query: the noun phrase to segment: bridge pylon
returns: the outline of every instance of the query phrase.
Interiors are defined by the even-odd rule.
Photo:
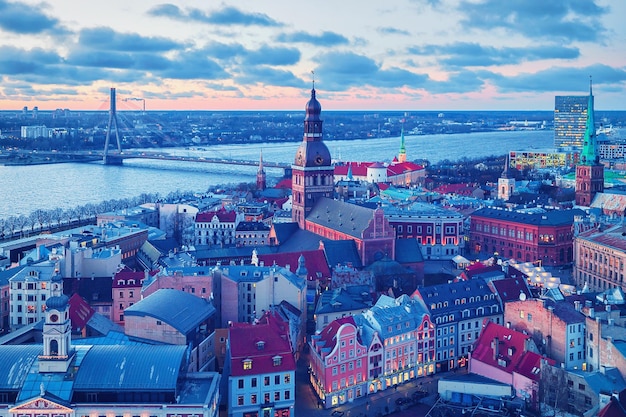
[[[121,142],[119,136],[119,131],[116,110],[116,90],[113,86],[110,90],[110,102],[109,119],[108,123],[103,156],[103,163],[106,165],[122,165],[122,157],[119,155],[108,155],[112,127],[114,126],[115,135],[117,143],[117,148],[118,154],[121,153]]]

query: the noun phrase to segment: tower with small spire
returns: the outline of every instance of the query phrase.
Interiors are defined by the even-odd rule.
[[[294,164],[292,166],[292,221],[297,222],[301,229],[306,229],[306,218],[320,198],[332,198],[334,191],[334,169],[332,165],[330,152],[323,141],[321,113],[321,106],[316,97],[315,83],[313,79],[313,86],[311,90],[311,96],[305,107],[304,131],[303,139],[296,152]]]
[[[74,354],[71,344],[71,325],[69,313],[69,298],[63,294],[63,283],[61,275],[57,273],[52,279],[51,286],[51,295],[46,301],[46,306],[45,319],[43,327],[43,354],[39,356],[39,372],[66,372],[73,358]]]
[[[515,178],[511,175],[509,165],[509,158],[508,154],[505,158],[505,164],[504,169],[498,181],[498,199],[506,201],[510,199],[514,192],[515,188]]]
[[[256,183],[257,189],[258,191],[262,191],[266,189],[266,174],[263,165],[263,157],[262,152],[261,150],[259,165],[256,177]]]
[[[404,126],[404,122],[402,123],[401,134],[401,144],[398,156],[398,163],[402,163],[406,162],[406,150],[405,145]]]
[[[586,127],[583,142],[583,148],[581,154],[580,161],[576,168],[576,175],[575,198],[576,205],[586,207],[590,206],[595,195],[604,191],[604,166],[600,163],[597,151],[596,134],[594,112],[594,99],[592,91],[592,81],[590,77],[590,86],[587,112]]]

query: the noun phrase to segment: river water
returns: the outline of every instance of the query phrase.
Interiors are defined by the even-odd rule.
[[[0,218],[23,215],[27,216],[36,209],[70,208],[113,199],[131,198],[144,193],[166,195],[176,190],[202,192],[215,185],[255,182],[257,167],[235,166],[219,164],[138,160],[125,160],[123,166],[106,166],[98,162],[85,164],[75,163],[23,166],[0,166],[0,179],[2,186],[2,196],[0,200]],[[553,147],[553,131],[514,131],[440,135],[406,136],[405,143],[408,160],[425,159],[433,163],[446,159],[476,158],[505,154],[511,150],[548,149]],[[163,153],[249,160],[258,160],[261,152],[265,161],[292,163],[299,142],[285,143],[265,143],[207,146],[192,149],[176,148],[164,148]],[[372,161],[387,162],[392,160],[399,150],[400,138],[388,138],[325,142],[335,160],[350,161]],[[282,175],[282,169],[266,169],[269,186],[277,182]]]

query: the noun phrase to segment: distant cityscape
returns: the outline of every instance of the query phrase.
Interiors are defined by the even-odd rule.
[[[268,187],[265,159],[260,154],[253,183],[156,199],[149,195],[93,210],[44,211],[0,220],[0,417],[80,416],[141,417],[443,416],[616,415],[626,408],[626,240],[623,218],[626,213],[626,140],[619,131],[626,125],[626,111],[595,112],[593,91],[582,97],[555,97],[555,111],[517,112],[323,112],[314,87],[302,112],[152,112],[145,109],[87,113],[68,110],[0,112],[0,155],[7,166],[28,154],[24,164],[42,163],[38,153],[68,155],[74,151],[104,151],[105,160],[109,143],[118,164],[124,156],[112,136],[120,135],[121,149],[206,146],[222,143],[299,141],[285,177]],[[511,149],[506,156],[431,164],[407,153],[406,136],[482,132],[496,130],[554,130],[554,149]],[[337,164],[324,140],[377,138],[398,137],[391,162],[347,160]]]

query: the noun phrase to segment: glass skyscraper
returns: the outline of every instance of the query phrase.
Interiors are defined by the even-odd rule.
[[[554,143],[556,148],[576,148],[581,149],[583,145],[583,140],[586,127],[586,123],[588,102],[588,96],[555,96],[554,126]]]

